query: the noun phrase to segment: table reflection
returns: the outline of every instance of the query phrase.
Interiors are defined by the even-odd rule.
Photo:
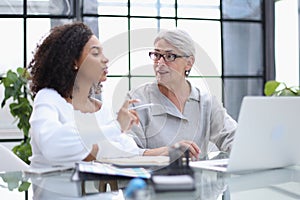
[[[16,189],[21,192],[26,191],[27,191],[30,186],[30,182],[24,177],[22,172],[8,172],[0,174],[0,178],[1,177],[3,182],[6,183],[6,186],[2,185],[2,187],[6,187],[8,190],[12,191],[15,189]]]
[[[147,194],[147,199],[156,199],[154,200],[167,199],[177,200],[186,199],[190,200],[199,199],[211,200],[224,199],[267,199],[300,199],[300,166],[296,166],[280,169],[268,170],[245,174],[228,174],[202,170],[195,170],[196,191],[190,192],[169,192],[155,193],[150,181],[148,181]],[[20,191],[27,190],[32,191],[32,199],[46,200],[51,199],[124,199],[122,190],[114,192],[99,193],[91,181],[88,185],[91,189],[94,186],[94,190],[90,189],[86,196],[82,192],[82,183],[71,181],[72,170],[69,171],[45,174],[40,175],[28,174],[21,172],[4,172],[0,173],[0,192],[7,191],[18,194],[20,189]],[[24,194],[21,199],[26,199]]]

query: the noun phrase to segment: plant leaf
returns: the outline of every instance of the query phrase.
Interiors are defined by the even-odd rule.
[[[30,183],[26,181],[22,181],[22,182],[18,189],[19,192],[23,192],[28,190],[31,184],[32,183]]]
[[[274,80],[270,80],[272,81],[268,81],[265,83],[264,90],[264,94],[267,96],[271,96],[275,94],[277,87],[282,83]]]

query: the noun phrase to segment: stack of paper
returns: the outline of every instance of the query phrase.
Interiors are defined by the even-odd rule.
[[[126,167],[126,166],[133,167],[140,167],[159,166],[165,166],[169,165],[169,157],[167,156],[132,156],[134,157],[120,158],[112,158],[108,159],[105,158],[97,160],[99,162],[104,163],[108,163],[113,164],[117,166],[121,166]]]

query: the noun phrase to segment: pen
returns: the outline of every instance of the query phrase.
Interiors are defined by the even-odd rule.
[[[128,110],[140,110],[149,108],[154,105],[156,104],[150,103],[148,104],[144,104],[137,106],[128,108]]]

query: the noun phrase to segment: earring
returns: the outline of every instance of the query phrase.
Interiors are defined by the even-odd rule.
[[[191,70],[186,70],[185,72],[185,76],[188,77],[190,73]]]
[[[76,70],[77,72],[78,68],[75,64],[74,69],[75,70]]]

